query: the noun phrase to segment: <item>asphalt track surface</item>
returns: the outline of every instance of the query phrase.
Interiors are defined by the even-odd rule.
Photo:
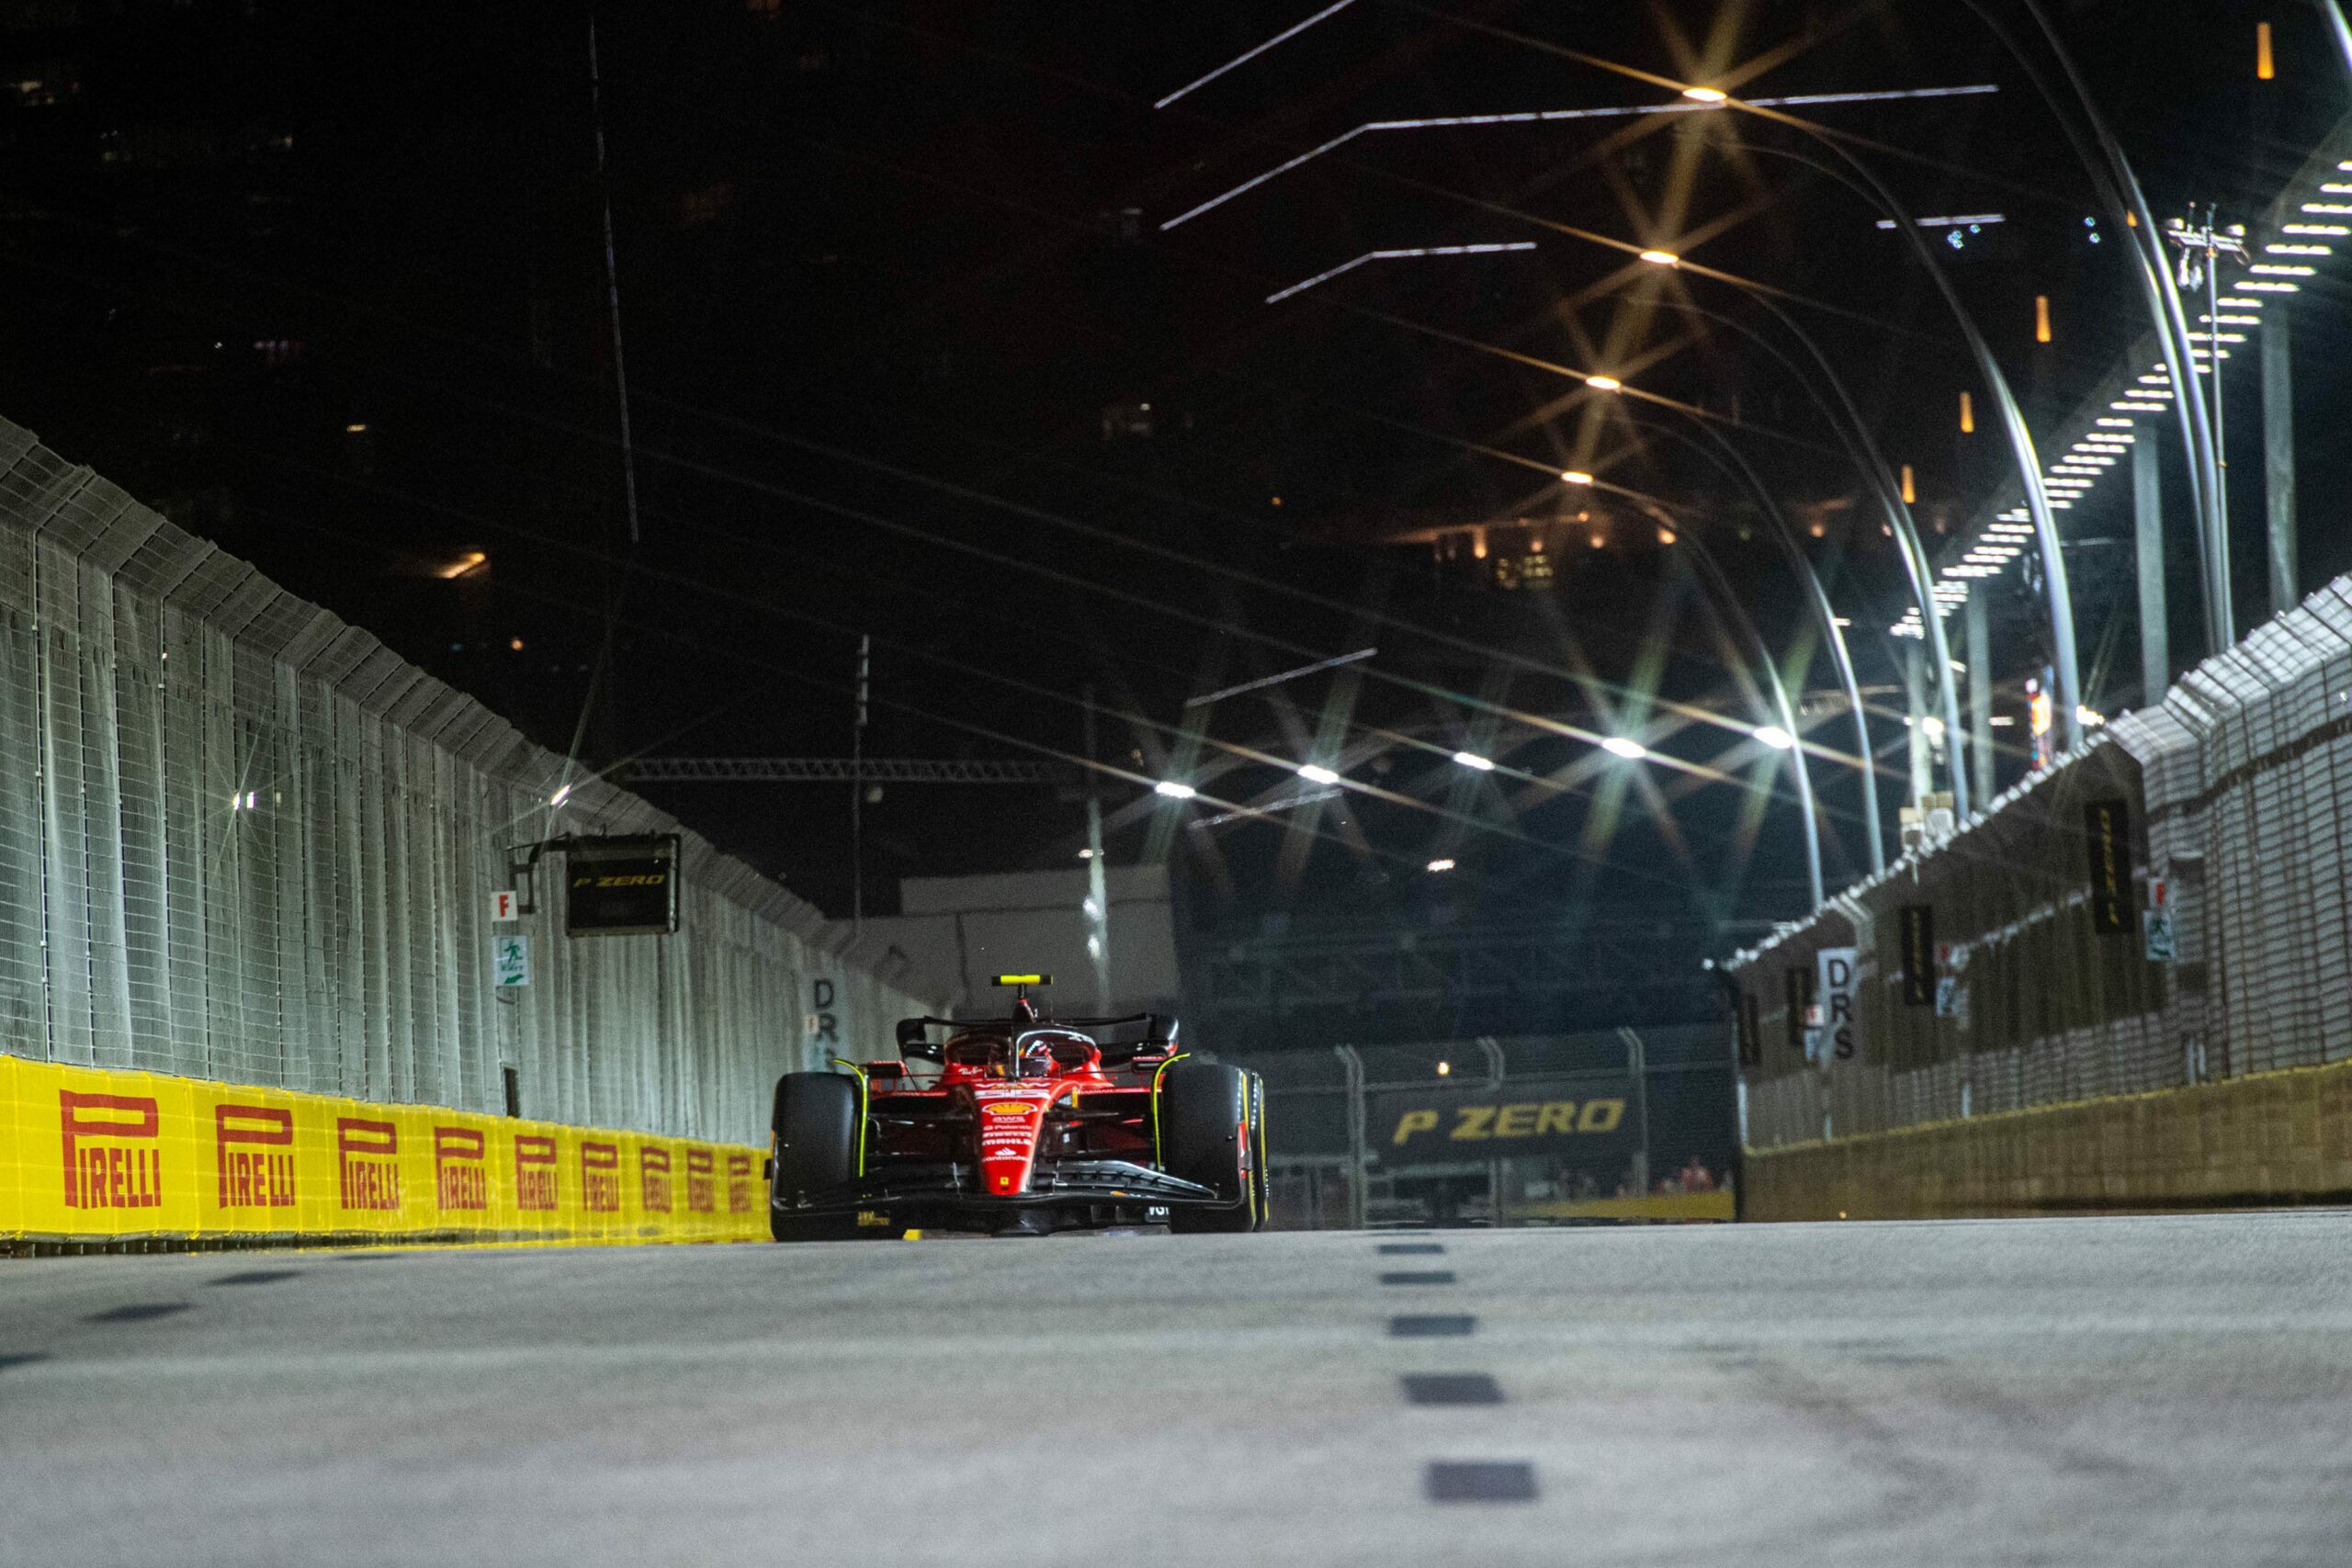
[[[870,1243],[825,1246],[96,1258],[0,1262],[0,1564],[673,1564],[1113,1565],[2010,1564],[2343,1564],[2352,1560],[2352,1214],[2325,1213],[1938,1224]]]

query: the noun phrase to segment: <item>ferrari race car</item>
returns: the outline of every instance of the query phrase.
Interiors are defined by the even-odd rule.
[[[901,1060],[835,1064],[847,1071],[786,1073],[775,1085],[770,1170],[772,1233],[778,1241],[895,1236],[916,1227],[1038,1235],[1057,1230],[1165,1224],[1173,1232],[1247,1233],[1263,1224],[1266,1204],[1262,1087],[1255,1075],[1179,1050],[1176,1021],[1148,1013],[1122,1019],[1046,1019],[1027,992],[1049,976],[1002,976],[995,983],[1016,990],[1009,1018],[980,1022],[910,1018],[897,1026]]]

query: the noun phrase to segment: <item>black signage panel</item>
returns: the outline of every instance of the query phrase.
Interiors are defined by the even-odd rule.
[[[575,841],[568,850],[566,924],[567,935],[666,934],[677,930],[677,840],[674,835]]]
[[[1756,993],[1743,987],[1739,991],[1737,1002],[1737,1033],[1736,1060],[1739,1066],[1748,1068],[1760,1066],[1762,1060],[1759,999]]]
[[[1638,1145],[1634,1089],[1628,1077],[1602,1077],[1510,1081],[1500,1088],[1383,1092],[1368,1099],[1365,1132],[1373,1156],[1387,1164],[1483,1160],[1541,1153],[1620,1157]]]
[[[1786,1040],[1790,1052],[1802,1055],[1805,1051],[1806,1014],[1812,1004],[1815,981],[1815,969],[1808,964],[1785,969]]]
[[[1935,1004],[1938,977],[1932,905],[1902,905],[1898,915],[1903,979],[1903,1003],[1912,1007],[1931,1007]]]
[[[2127,934],[2135,931],[2137,925],[2133,905],[2128,803],[2121,798],[2086,802],[2085,813],[2092,930],[2102,934]]]

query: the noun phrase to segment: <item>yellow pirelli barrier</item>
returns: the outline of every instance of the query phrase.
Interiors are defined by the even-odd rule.
[[[766,1239],[760,1151],[737,1145],[489,1116],[427,1106],[390,1105],[150,1074],[58,1066],[0,1055],[0,1241],[215,1240],[655,1243]]]

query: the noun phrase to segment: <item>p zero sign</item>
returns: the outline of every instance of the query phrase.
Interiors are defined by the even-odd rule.
[[[1490,1090],[1398,1091],[1376,1095],[1368,1101],[1366,1133],[1374,1156],[1389,1164],[1498,1158],[1520,1153],[1553,1152],[1600,1156],[1633,1148],[1637,1132],[1628,1113],[1633,1095],[1631,1083],[1623,1077],[1529,1079]]]
[[[675,932],[678,921],[677,867],[679,840],[673,835],[573,840],[567,845],[566,929],[569,936],[648,934]]]

